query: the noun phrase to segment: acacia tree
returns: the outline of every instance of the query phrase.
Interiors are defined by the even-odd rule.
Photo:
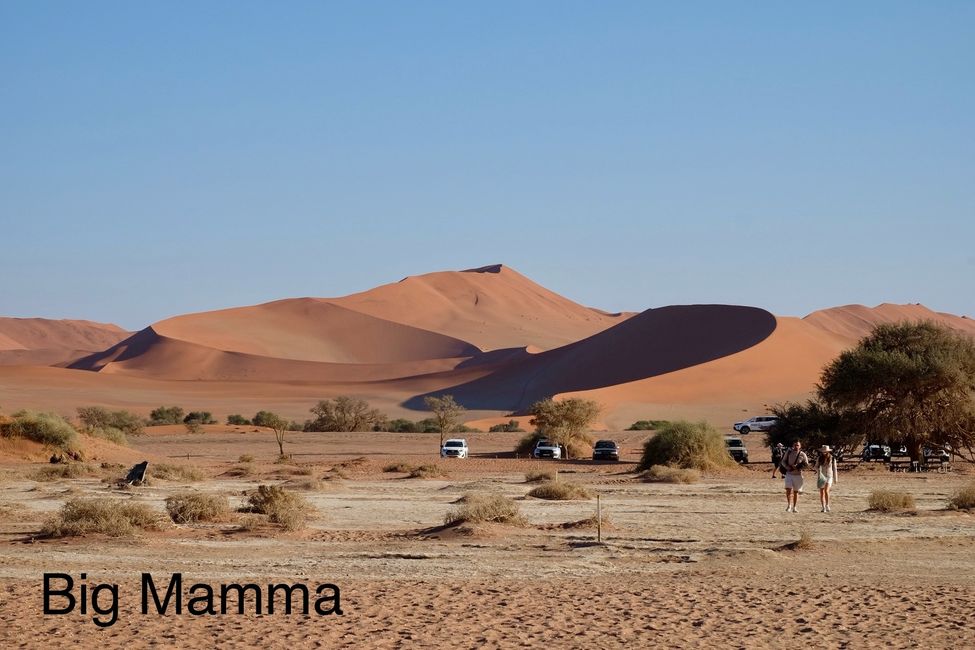
[[[869,439],[906,445],[912,460],[921,461],[923,445],[950,445],[955,451],[966,450],[970,458],[975,444],[975,341],[932,322],[881,324],[854,348],[843,353],[824,370],[818,390],[819,399],[825,407],[836,410],[843,421]]]
[[[371,408],[365,400],[348,396],[339,396],[332,400],[322,400],[309,410],[317,418],[308,424],[309,430],[318,431],[339,431],[346,432],[371,430],[374,425],[386,417],[376,409]]]
[[[457,403],[452,395],[445,394],[439,397],[428,396],[423,399],[428,409],[433,412],[437,428],[440,434],[440,446],[443,446],[446,433],[452,431],[457,425],[461,416],[466,410],[463,406]]]
[[[545,438],[565,447],[567,454],[573,454],[573,447],[577,451],[582,447],[589,446],[592,442],[587,433],[601,411],[600,405],[596,401],[577,398],[572,398],[556,401],[551,398],[534,403],[530,409],[532,416],[530,424],[536,427],[536,432],[529,437],[535,440]]]
[[[283,444],[285,439],[285,435],[289,428],[289,421],[274,413],[270,412],[262,411],[261,423],[259,426],[263,426],[272,429],[277,443],[279,447],[279,455],[284,458]]]

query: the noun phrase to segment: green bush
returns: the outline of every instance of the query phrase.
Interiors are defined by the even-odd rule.
[[[151,411],[150,416],[149,425],[153,426],[179,424],[183,422],[185,412],[181,407],[175,406],[166,407],[165,405]]]
[[[12,420],[0,425],[0,435],[7,437],[19,437],[50,446],[63,449],[69,449],[77,447],[77,433],[70,423],[57,414],[21,411],[14,414]]]
[[[184,417],[183,422],[185,424],[194,423],[204,425],[215,424],[218,422],[212,417],[212,413],[207,411],[194,411],[189,413]]]
[[[91,430],[91,435],[104,439],[119,445],[128,445],[128,439],[124,431],[113,427],[108,427]]]
[[[518,421],[513,419],[506,423],[498,424],[490,427],[488,432],[524,432],[524,429],[520,428]]]
[[[129,536],[141,529],[157,529],[161,526],[160,515],[144,504],[134,503],[112,499],[72,499],[65,503],[57,515],[48,520],[42,529],[42,535],[54,537],[77,536],[89,534],[102,534],[112,537]]]
[[[239,414],[232,414],[227,417],[227,425],[251,425],[251,421]]]
[[[100,435],[100,432],[112,429],[122,432],[123,437],[130,435],[137,436],[144,433],[144,422],[140,416],[125,410],[109,411],[103,407],[91,406],[77,408],[78,417],[86,432],[111,440],[118,434]]]
[[[703,471],[737,466],[727,451],[723,436],[710,425],[703,421],[695,423],[684,421],[676,421],[666,425],[645,443],[643,456],[637,470],[648,469],[655,465],[666,465],[680,468],[697,469]]]
[[[194,492],[183,492],[169,497],[165,501],[166,509],[173,522],[180,524],[187,523],[225,521],[230,517],[230,509],[226,497]]]
[[[591,499],[594,495],[583,486],[576,484],[557,481],[551,481],[542,484],[528,492],[527,496],[549,500],[576,500]]]

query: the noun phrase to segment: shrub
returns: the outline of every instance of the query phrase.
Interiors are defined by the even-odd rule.
[[[91,430],[91,435],[104,439],[119,445],[128,445],[128,439],[125,432],[119,429],[112,427],[107,427]]]
[[[520,428],[519,424],[517,420],[512,419],[507,423],[498,424],[490,427],[488,432],[524,432],[524,429]]]
[[[575,529],[595,529],[599,528],[599,519],[595,513],[588,518],[562,524],[562,528]],[[603,513],[601,522],[603,530],[614,530],[614,526],[609,516]]]
[[[150,465],[147,473],[153,477],[163,480],[172,481],[200,481],[205,479],[205,475],[199,468],[162,463],[155,465]]]
[[[253,467],[249,464],[246,463],[232,467],[223,474],[230,477],[244,477],[251,476],[254,472]]]
[[[814,548],[816,545],[812,535],[808,530],[802,529],[800,532],[800,538],[794,543],[793,548],[800,550],[808,550]]]
[[[90,407],[80,407],[76,410],[86,432],[96,435],[101,431],[112,429],[120,431],[125,435],[140,435],[144,433],[144,423],[140,416],[125,410],[109,411],[103,407],[94,406]]]
[[[521,526],[527,524],[527,520],[520,514],[518,505],[515,501],[500,494],[468,494],[462,504],[445,516],[445,524],[464,523],[478,523],[489,522]]]
[[[232,414],[227,417],[227,425],[252,425],[251,421],[239,414]]]
[[[525,477],[525,481],[527,482],[556,481],[556,472],[553,470],[536,470],[532,471],[526,472]]]
[[[447,475],[446,471],[441,467],[435,464],[426,464],[415,468],[409,473],[409,478],[417,478],[428,479],[448,476]]]
[[[296,530],[304,527],[312,509],[303,497],[278,486],[260,485],[257,491],[247,496],[251,512],[267,515],[270,522],[278,524],[287,530]]]
[[[912,511],[916,509],[914,497],[910,494],[906,493],[887,490],[876,490],[871,493],[868,501],[869,509],[882,512],[901,511]]]
[[[57,448],[68,449],[76,446],[77,440],[77,433],[70,423],[60,416],[52,413],[41,413],[26,411],[21,411],[14,414],[12,420],[0,425],[0,435],[7,437],[20,437]]]
[[[975,508],[975,481],[972,481],[958,490],[949,500],[949,507],[953,509],[971,509]]]
[[[528,492],[527,496],[549,500],[578,500],[589,499],[593,497],[592,493],[583,486],[576,484],[557,481],[551,481],[542,484]]]
[[[180,524],[184,523],[224,521],[229,517],[230,509],[226,497],[215,495],[211,495],[194,492],[184,492],[168,497],[165,501],[166,508],[172,521]]]
[[[734,467],[736,464],[727,451],[723,436],[710,425],[703,421],[696,423],[677,421],[664,426],[657,434],[645,443],[643,456],[637,470],[648,469],[655,465],[667,465],[675,467],[696,469],[706,471],[726,467]]]
[[[184,411],[181,407],[175,406],[166,407],[165,405],[151,411],[150,414],[149,426],[153,426],[179,424],[183,422],[184,415]]]
[[[403,462],[399,462],[385,465],[382,471],[388,473],[408,473],[412,472],[416,469],[415,465],[410,464]]]
[[[695,483],[700,480],[700,472],[695,469],[684,469],[658,465],[654,465],[640,477],[645,481],[650,482],[675,483],[686,484]]]
[[[49,465],[39,469],[31,475],[32,480],[45,482],[61,479],[71,479],[94,476],[98,475],[98,470],[91,465],[80,463],[70,463],[66,464],[59,464]]]
[[[657,430],[662,428],[670,424],[670,421],[666,420],[640,420],[633,423],[627,430],[632,431]]]
[[[77,536],[95,533],[116,537],[129,536],[142,529],[158,529],[160,525],[160,516],[147,505],[116,500],[102,499],[72,499],[64,504],[58,514],[47,521],[42,529],[42,535],[54,537]]]
[[[212,416],[212,412],[202,411],[189,412],[183,419],[183,423],[187,424],[193,422],[204,425],[211,424],[216,424],[217,422]]]
[[[243,463],[250,463],[254,461],[254,456],[249,454],[243,454],[238,457],[238,462]]]

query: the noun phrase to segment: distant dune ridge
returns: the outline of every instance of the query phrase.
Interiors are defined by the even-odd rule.
[[[82,320],[56,320],[37,318],[14,318],[0,317],[0,365],[55,365],[71,361],[89,353],[105,349],[128,336],[129,332],[115,325]]]
[[[975,324],[970,319],[934,312],[920,305],[845,306],[813,312],[804,318],[777,317],[760,308],[723,305],[679,305],[615,314],[578,304],[538,285],[505,265],[492,265],[464,271],[429,273],[340,298],[299,298],[167,318],[133,334],[115,326],[81,321],[43,321],[39,319],[0,319],[0,361],[20,355],[25,365],[69,367],[33,372],[23,369],[0,372],[0,404],[40,401],[42,385],[49,399],[67,399],[85,386],[87,402],[159,405],[168,392],[185,397],[189,383],[204,405],[227,404],[229,409],[244,411],[251,404],[277,408],[294,417],[307,412],[307,396],[361,395],[394,415],[422,408],[423,395],[451,393],[477,416],[515,412],[546,396],[581,395],[604,404],[604,424],[620,427],[636,419],[694,413],[704,417],[730,418],[775,402],[809,395],[824,365],[880,323],[932,319],[975,337]]]

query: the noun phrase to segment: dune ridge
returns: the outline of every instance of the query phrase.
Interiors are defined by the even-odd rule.
[[[0,317],[0,365],[55,365],[68,362],[86,354],[102,350],[127,337],[130,333],[116,325],[83,320],[57,320],[38,318],[20,318]]]

